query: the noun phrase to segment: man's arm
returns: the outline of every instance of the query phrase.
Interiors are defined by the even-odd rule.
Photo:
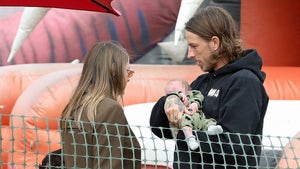
[[[176,126],[178,126],[179,122],[181,121],[183,110],[184,112],[184,106],[180,99],[177,95],[169,95],[168,97],[162,96],[157,102],[154,106],[151,113],[150,120],[150,124],[152,132],[156,135],[161,138],[163,137],[167,138],[172,139],[172,133],[170,129],[170,123],[171,123]]]

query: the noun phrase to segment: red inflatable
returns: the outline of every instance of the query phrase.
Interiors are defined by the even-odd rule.
[[[145,53],[151,49],[174,29],[181,0],[159,0],[153,1],[127,0],[114,2],[114,8],[118,9],[123,15],[117,16],[104,13],[86,11],[59,9],[51,9],[24,42],[21,48],[15,56],[11,64],[34,63],[51,63],[70,62],[76,59],[82,60],[86,53],[95,42],[103,40],[111,40],[118,41],[127,49],[131,56],[132,62],[143,56]],[[18,28],[22,13],[19,12],[7,18],[0,20],[0,57],[0,65],[7,65],[7,59]]]
[[[263,59],[265,66],[300,66],[300,60],[298,46],[300,46],[300,22],[298,21],[300,16],[300,1],[298,0],[281,1],[267,0],[242,0],[241,3],[241,35],[247,48],[256,48],[259,52]]]
[[[118,11],[111,7],[111,4],[112,0],[82,0],[78,1],[70,0],[57,1],[49,0],[23,0],[21,1],[17,0],[1,0],[1,1],[0,5],[5,6],[28,6],[37,7],[56,8],[72,9],[83,10],[94,11],[111,13],[117,15],[121,15]]]

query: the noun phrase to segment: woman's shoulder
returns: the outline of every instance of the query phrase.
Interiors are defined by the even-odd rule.
[[[123,121],[126,121],[121,119],[125,119],[124,111],[123,108],[117,101],[110,98],[104,98],[100,103],[98,106],[98,111],[97,116],[98,116],[95,120],[97,119],[99,123],[100,122],[106,122],[119,123],[123,123]],[[116,118],[117,117],[119,118]]]
[[[119,103],[115,100],[111,98],[107,97],[103,98],[104,99],[100,102],[102,103],[109,104],[118,104],[119,106]]]
[[[99,107],[102,109],[106,109],[104,108],[110,109],[114,108],[115,109],[122,109],[122,107],[116,100],[109,98],[105,97],[107,98],[105,98],[100,102]]]

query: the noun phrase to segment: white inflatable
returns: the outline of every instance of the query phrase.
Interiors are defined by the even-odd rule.
[[[155,103],[141,103],[143,104],[138,104],[127,106],[124,109],[127,120],[136,136],[140,144],[142,151],[141,156],[142,164],[159,165],[168,166],[172,166],[173,160],[173,156],[175,145],[175,140],[164,140],[159,138],[151,132],[149,121],[151,113],[152,108]]]
[[[7,62],[11,62],[15,55],[22,45],[23,43],[30,34],[41,20],[47,13],[48,12],[50,8],[30,7],[26,7],[23,12],[18,30],[14,40],[12,46]]]
[[[184,39],[183,39],[178,42],[178,45],[175,45],[173,41],[169,41],[159,42],[158,45],[159,46],[161,47],[163,51],[167,53],[167,54],[172,60],[172,62],[177,63],[179,63],[183,61],[186,55],[188,45],[186,40]]]
[[[203,1],[204,0],[182,0],[177,19],[175,27],[175,35],[174,44],[177,45],[180,40],[183,39],[184,39],[183,31],[185,26],[185,23],[193,16],[195,12],[200,6]]]

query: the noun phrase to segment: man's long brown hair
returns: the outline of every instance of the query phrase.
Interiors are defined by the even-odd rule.
[[[195,34],[207,41],[211,40],[212,36],[217,36],[220,40],[220,47],[213,54],[215,63],[220,59],[226,59],[229,63],[233,61],[242,56],[243,52],[242,45],[238,29],[231,15],[224,9],[220,7],[213,6],[209,6],[205,8],[200,8],[190,20],[186,24],[186,30]]]

